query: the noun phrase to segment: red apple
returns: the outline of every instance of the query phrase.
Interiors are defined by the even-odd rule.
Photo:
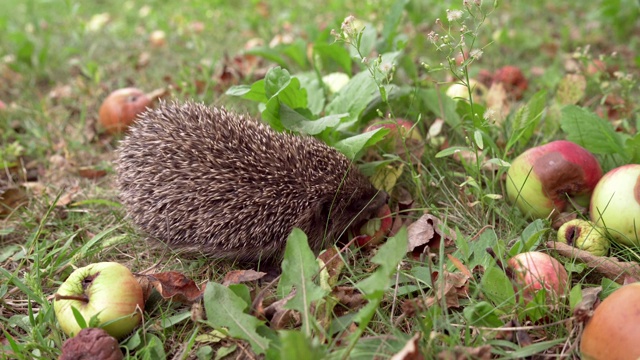
[[[389,206],[385,203],[378,211],[375,218],[368,221],[360,227],[358,234],[356,234],[357,237],[356,244],[361,247],[366,246],[373,246],[379,244],[390,231],[393,221]]]
[[[587,323],[582,334],[580,344],[580,351],[583,359],[595,360],[622,359],[640,359],[640,347],[638,343],[640,336],[640,283],[636,282],[624,286],[611,293],[595,310],[592,317]]]
[[[513,203],[524,213],[533,218],[544,218],[548,216],[555,210],[557,214],[563,212],[570,203],[569,198],[582,206],[588,206],[591,193],[602,176],[602,170],[597,160],[590,152],[578,145],[568,141],[560,140],[529,149],[516,158],[512,163],[507,175],[506,186],[507,197]]]
[[[116,338],[121,338],[129,334],[141,322],[141,313],[144,308],[143,290],[128,268],[115,262],[102,262],[89,265],[75,270],[60,287],[55,296],[54,305],[54,311],[61,328],[67,335],[72,336],[79,333],[81,328],[73,314],[72,306],[76,308],[84,318],[86,323],[90,323],[91,318],[97,315],[99,325],[118,319],[120,319],[103,327],[110,335]]]
[[[519,67],[515,66],[508,65],[501,68],[496,71],[493,77],[493,82],[498,82],[503,84],[504,88],[514,99],[518,100],[522,99],[524,92],[528,89],[528,84],[527,80],[522,72]]]
[[[151,106],[152,102],[151,98],[141,90],[136,88],[122,88],[111,93],[103,102],[99,110],[99,121],[108,133],[119,133],[127,129],[134,121],[137,115],[143,112],[146,108]]]
[[[605,174],[598,183],[594,190],[591,200],[590,215],[593,222],[600,226],[604,227],[613,240],[626,245],[640,245],[640,164],[630,164],[613,169]]]
[[[508,265],[514,272],[514,280],[525,301],[531,301],[536,293],[544,288],[547,290],[547,300],[554,302],[560,297],[564,295],[568,287],[568,275],[563,265],[554,258],[547,254],[541,252],[533,251],[518,254],[507,261]]]

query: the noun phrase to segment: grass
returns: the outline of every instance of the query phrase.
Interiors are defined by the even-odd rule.
[[[274,38],[291,36],[295,43],[259,53],[287,69],[291,75],[345,71],[336,51],[321,61],[307,59],[308,44],[332,44],[331,28],[340,31],[341,22],[350,14],[369,24],[359,45],[349,38],[343,49],[401,51],[391,73],[373,58],[349,62],[355,71],[375,75],[375,89],[388,88],[388,93],[375,92],[347,133],[326,131],[318,136],[333,145],[362,130],[368,121],[385,114],[414,120],[423,138],[431,131],[422,152],[399,159],[372,146],[358,160],[362,165],[384,160],[399,177],[387,185],[406,222],[417,219],[423,212],[433,214],[457,235],[451,246],[419,260],[402,256],[402,262],[383,250],[345,255],[345,267],[331,289],[349,289],[360,302],[351,309],[326,293],[296,310],[309,318],[296,330],[278,333],[260,326],[257,330],[276,345],[267,357],[287,357],[297,348],[304,357],[385,358],[401,350],[417,332],[422,334],[416,342],[426,358],[458,355],[481,359],[486,351],[496,358],[520,358],[528,356],[563,356],[578,359],[579,323],[572,317],[575,295],[557,307],[548,307],[543,299],[526,305],[517,299],[505,274],[484,249],[492,247],[501,261],[523,249],[542,249],[541,243],[556,235],[548,220],[528,220],[504,199],[505,166],[489,172],[473,161],[458,161],[444,150],[446,144],[508,163],[528,147],[575,135],[562,126],[564,98],[588,111],[619,111],[610,121],[620,133],[634,136],[639,125],[636,82],[638,59],[638,28],[625,18],[640,11],[634,1],[575,3],[539,2],[535,4],[502,3],[495,9],[483,3],[484,12],[464,21],[470,31],[461,37],[458,24],[448,25],[446,9],[463,10],[461,2],[431,4],[417,1],[330,2],[326,4],[249,1],[148,2],[143,6],[132,1],[95,2],[4,0],[0,24],[0,98],[8,107],[0,112],[0,162],[4,166],[0,181],[0,326],[0,358],[57,358],[67,337],[57,325],[50,298],[74,268],[101,261],[117,261],[137,272],[179,271],[199,284],[209,281],[220,283],[234,264],[199,258],[186,258],[162,247],[149,247],[143,236],[127,221],[115,187],[113,161],[119,138],[102,133],[96,113],[106,95],[117,88],[133,86],[148,90],[170,86],[173,100],[193,99],[260,115],[259,104],[225,93],[231,84],[222,83],[219,76],[225,56],[234,57],[252,38],[268,43]],[[205,293],[206,321],[190,321],[191,308],[177,302],[152,298],[147,304],[143,325],[120,344],[130,358],[208,359],[227,354],[236,358],[252,357],[256,349],[209,316],[214,310]],[[505,98],[504,121],[489,122],[480,116],[491,99],[479,100],[476,109],[443,99],[446,88],[456,77],[464,82],[505,65],[517,65],[530,81],[522,99]],[[603,284],[605,295],[617,286],[571,259],[560,258],[571,272],[571,284],[576,290]],[[600,56],[612,72],[585,73],[583,90],[574,95],[575,85],[563,90],[562,83],[568,73],[579,73]],[[460,68],[454,61],[461,47],[473,43],[484,55]],[[606,171],[630,159],[607,152],[597,155]],[[231,289],[253,300],[264,284],[251,283]],[[156,29],[166,32],[166,46],[154,47],[148,37]],[[638,249],[616,248],[615,255],[624,260],[637,260]],[[431,31],[449,35],[453,42],[434,44],[428,39]],[[240,73],[239,85],[255,82],[251,73]],[[446,120],[442,132],[435,132],[433,124],[437,117]],[[106,171],[106,176],[88,176],[84,169]],[[542,117],[530,117],[539,101]],[[268,291],[267,304],[282,296]],[[454,282],[466,269],[472,276]],[[319,109],[329,113],[328,100]],[[265,71],[276,64],[262,63]],[[312,279],[299,280],[311,286]]]

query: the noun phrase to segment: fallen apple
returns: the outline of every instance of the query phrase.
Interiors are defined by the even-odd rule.
[[[135,88],[124,88],[111,92],[103,102],[99,110],[99,122],[106,131],[111,134],[123,132],[133,123],[137,115],[152,105],[152,98],[139,89]]]
[[[637,342],[640,337],[640,283],[636,282],[621,287],[613,292],[596,307],[592,317],[587,323],[582,334],[580,342],[580,351],[583,359],[590,360],[627,359],[640,359],[640,347]]]
[[[589,252],[594,255],[599,256],[605,256],[609,253],[610,243],[604,233],[604,229],[596,226],[591,222],[583,219],[575,219],[565,223],[558,229],[557,238],[558,241]]]
[[[640,245],[640,164],[630,164],[613,169],[605,174],[595,188],[591,201],[590,212],[591,220],[596,224],[603,227],[613,240],[624,245]]]
[[[521,291],[521,294],[525,302],[531,301],[534,297],[536,293],[543,289],[547,289],[547,301],[552,302],[556,302],[559,298],[565,294],[568,286],[568,275],[563,265],[554,258],[547,254],[541,252],[533,251],[519,254],[508,260],[507,264],[513,270],[513,274],[517,289]]]
[[[378,143],[384,153],[390,153],[404,155],[407,151],[412,152],[416,151],[417,152],[424,147],[424,142],[420,133],[413,122],[399,118],[394,121],[377,122],[372,124],[365,128],[364,133],[382,128],[390,129],[390,131],[383,140]]]
[[[467,86],[459,83],[450,85],[445,94],[452,99],[457,101],[462,99],[468,101],[469,101],[469,91]],[[485,99],[488,89],[484,84],[473,79],[470,79],[469,84],[471,88],[474,102],[479,103],[483,103]]]
[[[584,207],[588,206],[591,193],[602,176],[602,170],[597,160],[590,152],[578,145],[569,141],[559,140],[540,146],[528,149],[513,161],[507,173],[506,190],[508,199],[530,218],[546,218],[555,210],[555,216],[565,210],[568,204],[572,201]]]
[[[76,308],[88,324],[93,316],[97,316],[99,325],[118,319],[120,319],[102,327],[112,336],[116,338],[121,338],[129,334],[141,322],[141,314],[144,308],[143,292],[141,287],[128,268],[118,263],[112,262],[101,262],[92,264],[75,270],[60,287],[54,298],[54,311],[61,328],[67,335],[72,336],[78,333],[81,329],[74,316],[72,307]]]
[[[375,218],[368,220],[365,224],[360,227],[356,242],[358,246],[362,247],[365,246],[373,246],[379,244],[390,231],[393,221],[389,206],[385,203],[378,211]]]

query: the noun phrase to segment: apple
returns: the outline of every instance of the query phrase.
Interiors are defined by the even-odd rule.
[[[164,47],[166,44],[166,34],[164,31],[160,30],[155,30],[150,34],[149,39],[150,42],[153,47]]]
[[[537,292],[543,289],[547,289],[547,300],[551,302],[557,301],[559,297],[564,295],[568,286],[568,275],[563,265],[554,258],[545,253],[534,251],[517,254],[506,262],[513,272],[513,278],[525,301],[527,302],[532,300]]]
[[[570,245],[589,252],[594,255],[599,256],[607,256],[610,247],[610,243],[604,234],[604,229],[594,225],[592,222],[581,219],[574,219],[563,224],[558,230],[557,237],[557,241]]]
[[[122,360],[124,357],[119,347],[118,341],[107,333],[104,329],[96,328],[84,328],[74,337],[67,339],[62,346],[62,353],[57,360],[77,360],[82,359],[105,360]]]
[[[587,207],[591,193],[602,176],[602,171],[600,165],[594,155],[575,143],[563,140],[557,140],[541,146],[530,148],[515,159],[507,172],[506,189],[508,199],[530,218],[546,218],[555,210],[555,216],[565,210],[571,202],[569,198],[579,205]]]
[[[636,282],[621,287],[613,292],[596,307],[592,317],[587,323],[581,336],[580,345],[580,351],[583,359],[593,360],[608,359],[640,359],[640,347],[637,342],[640,337],[640,283]]]
[[[375,218],[368,220],[365,224],[360,227],[359,232],[356,236],[357,237],[356,242],[359,247],[367,246],[373,246],[379,244],[390,231],[393,222],[389,206],[386,204],[379,208]]]
[[[383,141],[379,143],[384,153],[405,154],[407,150],[412,151],[423,147],[423,139],[421,135],[413,122],[402,118],[398,118],[393,121],[379,121],[372,124],[365,128],[364,133],[382,128],[386,128],[390,130]]]
[[[640,245],[640,164],[629,164],[614,169],[605,174],[598,183],[594,190],[591,200],[590,211],[591,220],[597,225],[604,227],[613,240],[624,245]]]
[[[152,105],[152,99],[140,89],[134,88],[123,88],[114,91],[108,95],[102,104],[99,110],[99,122],[107,132],[111,134],[123,132],[133,123],[137,115]]]
[[[62,330],[69,336],[73,336],[81,330],[72,311],[72,307],[76,308],[88,324],[93,316],[97,316],[100,325],[113,320],[118,320],[103,327],[110,335],[116,338],[121,338],[131,333],[141,320],[141,314],[144,309],[143,290],[128,268],[118,263],[112,262],[100,262],[76,269],[60,287],[54,298],[54,312]]]
[[[507,65],[497,70],[494,74],[492,79],[494,83],[499,83],[503,84],[504,88],[510,96],[511,95],[516,100],[522,99],[524,93],[528,87],[528,83],[527,80],[519,67],[510,65]]]

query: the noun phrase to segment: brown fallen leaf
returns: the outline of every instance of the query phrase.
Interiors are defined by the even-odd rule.
[[[202,298],[204,290],[204,285],[201,290],[195,283],[195,282],[179,272],[175,271],[169,271],[160,273],[141,275],[147,278],[149,282],[160,294],[165,299],[171,299],[178,302],[189,304],[198,301]]]
[[[468,282],[470,277],[460,272],[451,273],[453,272],[444,271],[444,278],[441,281],[439,272],[434,271],[431,276],[435,288],[434,290],[435,296],[429,296],[423,299],[412,299],[405,301],[402,306],[403,311],[408,317],[417,310],[423,310],[428,308],[437,303],[442,304],[443,299],[445,308],[455,307],[456,308],[460,306],[459,299],[468,297],[469,286]]]
[[[601,286],[597,287],[582,289],[582,299],[576,306],[573,311],[574,315],[579,322],[586,323],[591,317],[595,308],[600,302],[598,295],[602,290]]]
[[[296,292],[294,289],[293,291],[283,298],[271,304],[264,309],[264,315],[269,321],[270,328],[277,330],[287,328],[291,326],[296,326],[301,324],[300,314],[298,312],[284,308],[287,302],[295,296]]]
[[[106,176],[107,172],[106,170],[92,168],[90,167],[83,167],[78,169],[78,175],[81,177],[88,179],[97,179]]]
[[[237,284],[245,282],[249,282],[258,280],[264,277],[267,274],[264,272],[260,272],[253,270],[235,270],[233,271],[229,271],[225,276],[222,285],[227,286],[233,284]]]
[[[338,256],[339,251],[334,247],[330,247],[320,254],[318,258],[323,264],[320,274],[321,284],[333,288],[337,282],[338,278],[342,271],[345,265],[340,256]]]
[[[356,311],[362,307],[367,303],[362,293],[354,287],[346,286],[338,286],[332,291],[332,295],[337,299],[339,303],[343,305],[351,311]]]
[[[560,255],[570,258],[575,258],[604,276],[620,284],[624,284],[625,279],[628,281],[627,277],[631,277],[636,281],[640,281],[640,264],[633,262],[624,262],[614,257],[596,256],[588,252],[571,246],[566,244],[553,241],[546,242],[546,247],[557,252]]]
[[[0,217],[9,215],[13,211],[19,207],[27,203],[28,199],[27,193],[21,188],[17,187],[12,187],[0,192]]]
[[[425,252],[426,248],[432,249],[436,249],[443,245],[446,247],[453,245],[457,234],[441,224],[441,220],[430,214],[425,214],[420,218],[408,227],[408,235],[409,239],[408,252],[411,252],[414,257],[418,257]]]
[[[419,350],[418,342],[421,336],[421,333],[416,333],[405,345],[402,349],[391,358],[391,360],[422,360],[425,358]]]

